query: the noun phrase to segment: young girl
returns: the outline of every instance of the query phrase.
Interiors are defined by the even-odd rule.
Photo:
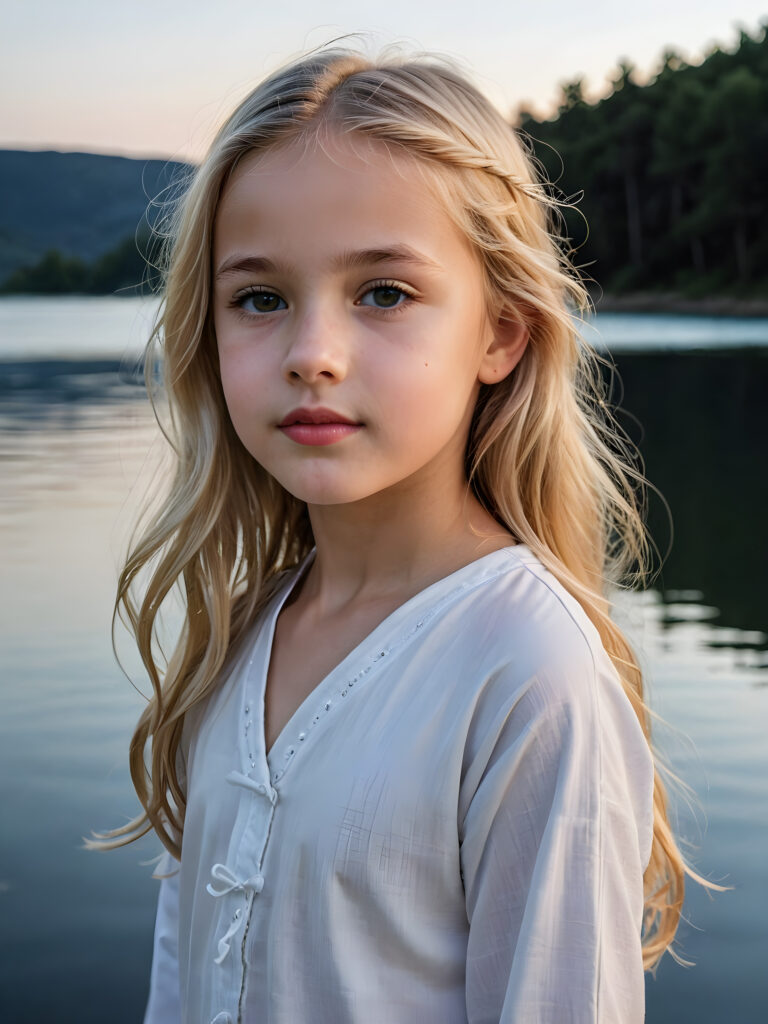
[[[131,773],[145,813],[110,838],[113,846],[155,830],[168,851],[160,889],[147,1024],[191,1022],[270,1024],[638,1023],[644,1016],[644,970],[657,962],[676,933],[686,869],[666,822],[664,789],[655,775],[639,665],[611,617],[606,587],[641,562],[645,550],[633,469],[601,400],[594,357],[576,335],[571,311],[587,301],[551,230],[552,202],[509,124],[454,68],[435,58],[371,62],[351,52],[326,49],[279,71],[251,93],[223,126],[181,203],[170,249],[160,333],[177,462],[175,479],[163,508],[134,546],[120,580],[119,596],[155,689],[131,743]],[[158,611],[176,582],[186,601],[183,627],[169,662],[161,664],[154,635]],[[151,568],[140,604],[131,595]]]

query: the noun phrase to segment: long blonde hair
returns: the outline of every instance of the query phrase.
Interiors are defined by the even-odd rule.
[[[176,210],[168,241],[163,305],[152,341],[161,343],[164,390],[170,409],[168,436],[175,453],[175,477],[163,506],[134,541],[119,579],[115,611],[132,630],[153,688],[130,745],[130,768],[143,813],[129,824],[101,837],[102,845],[121,846],[154,829],[169,851],[179,857],[186,797],[176,768],[184,715],[214,691],[227,661],[270,596],[277,574],[297,564],[314,544],[306,505],[285,491],[246,451],[230,424],[220,382],[210,300],[212,235],[219,195],[242,158],[310,135],[322,127],[373,139],[413,158],[444,199],[445,208],[474,247],[483,265],[489,311],[526,323],[531,340],[519,365],[505,381],[481,386],[465,455],[468,484],[485,508],[520,541],[528,545],[582,606],[597,629],[650,744],[650,713],[644,702],[641,670],[628,642],[611,617],[607,586],[635,580],[647,564],[648,546],[642,520],[643,481],[635,459],[607,409],[597,356],[578,336],[572,311],[587,309],[588,297],[555,230],[558,203],[537,175],[525,145],[493,106],[447,60],[426,56],[373,61],[349,50],[325,49],[274,73],[250,94],[223,125]],[[668,822],[665,789],[657,769],[654,796],[654,842],[645,876],[644,965],[653,969],[674,938],[682,907],[685,872],[709,885],[686,866]],[[183,624],[167,665],[159,655],[157,613],[177,583],[185,599]],[[137,602],[134,595],[147,571],[150,577]]]

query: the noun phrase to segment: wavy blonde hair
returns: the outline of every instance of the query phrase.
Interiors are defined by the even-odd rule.
[[[167,434],[175,454],[175,477],[165,502],[133,542],[119,580],[115,611],[132,630],[153,688],[130,745],[131,775],[144,812],[128,825],[100,837],[102,846],[124,845],[154,829],[169,851],[179,857],[186,799],[176,768],[184,715],[214,690],[226,664],[272,592],[276,574],[299,563],[314,543],[306,505],[284,490],[245,450],[230,423],[220,381],[210,299],[212,234],[219,196],[241,159],[329,129],[373,140],[413,159],[443,199],[446,210],[473,246],[483,266],[489,311],[527,324],[531,340],[516,370],[503,382],[481,386],[465,454],[468,485],[495,519],[533,551],[583,607],[597,629],[650,744],[650,713],[644,702],[641,670],[628,642],[611,617],[607,586],[638,580],[648,562],[648,545],[642,521],[643,483],[638,464],[606,406],[598,356],[578,338],[572,311],[587,309],[588,297],[555,229],[558,205],[522,142],[502,116],[450,62],[433,56],[371,60],[343,48],[317,51],[272,75],[248,95],[224,124],[177,207],[167,242],[164,299],[151,343],[161,341],[164,388],[171,416]],[[654,841],[645,877],[644,966],[652,969],[673,940],[681,914],[685,873],[711,886],[686,866],[668,822],[665,789],[657,768],[654,795]],[[158,612],[176,583],[181,586],[185,617],[169,660],[164,664],[158,648]]]

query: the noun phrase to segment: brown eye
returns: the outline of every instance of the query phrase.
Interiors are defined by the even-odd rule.
[[[406,304],[411,297],[403,289],[390,285],[379,285],[369,289],[361,299],[360,304],[371,307],[381,309],[393,309]],[[370,298],[373,301],[366,301]]]
[[[287,308],[282,298],[274,293],[263,291],[252,291],[240,297],[238,303],[246,312],[269,313],[276,311],[280,308]],[[282,307],[278,304],[283,303]]]
[[[372,290],[377,304],[386,307],[396,306],[400,297],[403,293],[393,288],[382,287]]]

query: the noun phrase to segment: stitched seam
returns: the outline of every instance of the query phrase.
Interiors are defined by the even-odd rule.
[[[241,978],[242,978],[238,1003],[238,1011],[237,1024],[243,1024],[244,1018],[243,1016],[248,973],[247,969],[246,948],[247,938],[251,920],[251,915],[256,894],[250,893],[246,910],[246,918],[244,924],[244,929],[240,952],[241,954]]]

